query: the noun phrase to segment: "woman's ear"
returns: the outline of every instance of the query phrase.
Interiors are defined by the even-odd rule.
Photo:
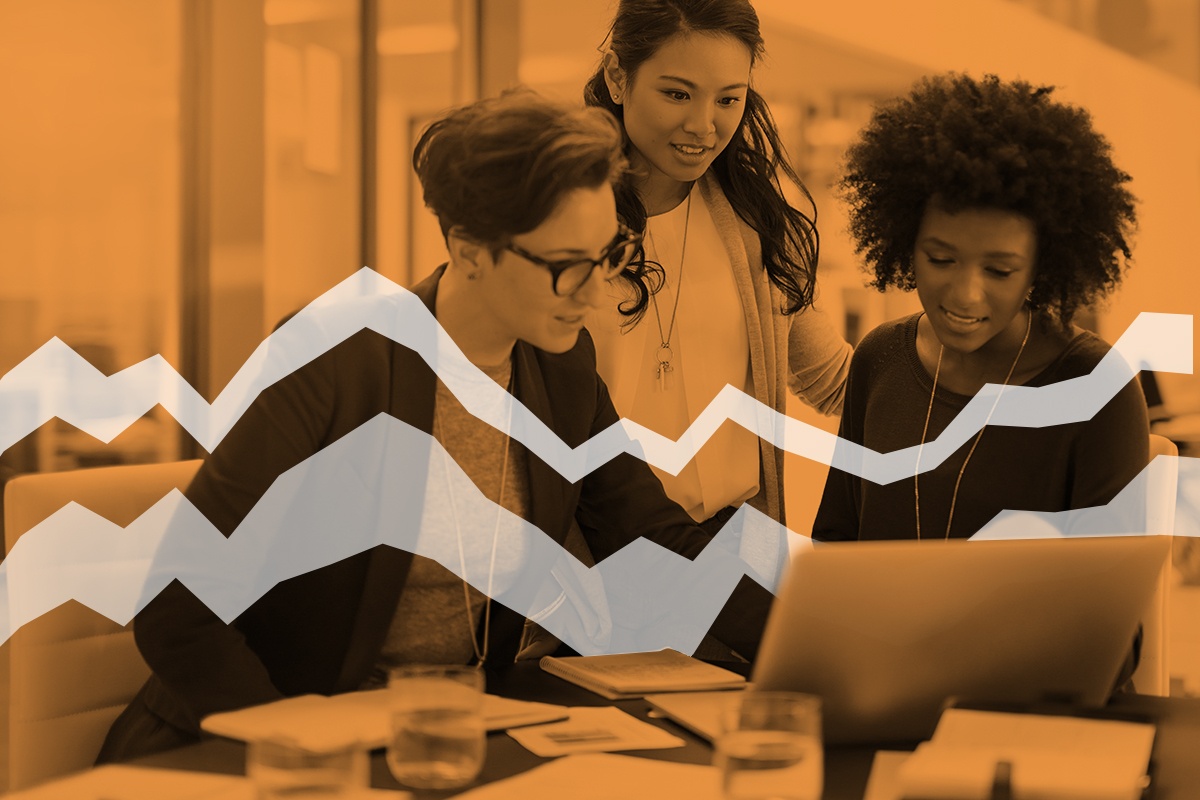
[[[627,85],[627,77],[624,69],[620,66],[618,56],[611,50],[607,50],[603,58],[602,67],[605,82],[614,103],[619,105],[622,103]]]
[[[491,264],[491,253],[486,246],[466,236],[460,227],[456,226],[450,230],[447,236],[447,243],[452,266],[460,271],[469,280],[475,280],[484,268]]]

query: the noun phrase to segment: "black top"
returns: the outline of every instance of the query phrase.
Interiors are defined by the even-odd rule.
[[[208,714],[305,693],[329,694],[357,689],[377,657],[413,558],[409,553],[384,545],[279,583],[229,625],[175,580],[135,618],[135,639],[153,673],[141,696],[152,713],[183,731],[197,733],[199,721]],[[384,412],[428,434],[432,427],[436,375],[416,352],[372,331],[364,329],[263,391],[206,460],[185,495],[227,537],[280,475]],[[532,454],[528,457],[529,521],[561,544],[572,516],[577,516],[592,552],[599,561],[642,535],[690,558],[710,541],[683,510],[667,498],[647,464],[628,454],[620,455],[573,484]],[[513,353],[514,395],[573,448],[619,419],[596,371],[593,345],[585,331],[572,351],[553,355],[519,341]],[[772,595],[745,578],[712,631],[741,652],[754,653]],[[490,625],[489,665],[512,663],[524,622],[518,614],[496,603]],[[412,290],[432,310],[434,305],[440,270]],[[423,486],[396,486],[394,502],[420,502]]]
[[[1090,420],[1038,428],[987,426],[960,483],[950,536],[971,537],[1002,510],[1062,511],[1106,504],[1147,465],[1149,433],[1145,403],[1138,381],[1133,379]],[[839,436],[883,454],[920,444],[933,379],[919,359],[916,341],[919,314],[880,325],[854,350]],[[913,474],[885,486],[831,468],[812,534],[818,540],[891,539],[916,538]],[[947,461],[920,476],[921,538],[944,538],[955,481],[974,440],[973,434]],[[1080,330],[1057,359],[1024,385],[1043,386],[1089,374],[1111,348],[1094,334]],[[938,387],[925,442],[934,441],[972,398]],[[928,446],[921,463],[930,464]]]

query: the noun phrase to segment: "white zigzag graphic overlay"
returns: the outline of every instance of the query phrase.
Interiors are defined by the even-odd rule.
[[[0,379],[0,453],[55,416],[107,443],[159,403],[206,449],[212,451],[261,391],[366,327],[418,352],[471,413],[513,437],[572,483],[625,451],[671,474],[677,474],[727,419],[784,450],[883,485],[913,475],[918,446],[881,454],[781,414],[727,384],[676,442],[625,418],[576,448],[570,448],[525,407],[470,364],[418,297],[366,267],[315,300],[263,341],[211,405],[159,355],[106,378],[60,340],[52,339]],[[924,445],[920,471],[932,470],[982,428],[998,395],[990,425],[1039,427],[1089,419],[1140,370],[1192,373],[1192,316],[1142,312],[1091,375],[1043,387],[986,385],[937,439]]]
[[[382,414],[281,477],[228,540],[177,492],[170,494],[125,530],[72,503],[25,535],[0,567],[1,642],[22,625],[72,598],[124,624],[171,580],[178,577],[219,616],[230,621],[276,584],[382,543],[431,557],[485,592],[480,564],[458,561],[449,514],[477,520],[465,530],[490,532],[498,514],[508,572],[491,593],[496,600],[541,623],[581,653],[620,652],[671,647],[691,653],[743,574],[774,590],[789,549],[809,542],[745,506],[694,562],[641,539],[589,570],[533,526],[490,503],[430,437]],[[370,270],[363,270],[311,304],[264,341],[211,406],[159,356],[106,378],[59,340],[53,340],[0,380],[0,448],[5,448],[56,416],[107,442],[159,402],[208,449],[215,447],[261,391],[366,327],[418,352],[472,414],[512,436],[570,480],[577,480],[624,451],[676,474],[727,418],[789,451],[883,484],[910,475],[918,447],[881,455],[781,415],[728,385],[676,442],[625,419],[572,450],[520,403],[467,361],[418,298]],[[1191,316],[1143,313],[1091,375],[1043,388],[986,386],[937,440],[926,444],[922,470],[932,469],[981,428],[998,395],[990,424],[1033,427],[1088,419],[1127,383],[1136,369],[1191,372]],[[1159,458],[1107,506],[1052,514],[1005,511],[972,538],[1151,534],[1200,535],[1200,467],[1195,459]],[[394,487],[412,484],[424,492],[398,501]],[[439,467],[447,481],[424,480]],[[412,458],[412,452],[431,452],[433,461]],[[470,553],[488,552],[491,547],[469,546]]]
[[[745,504],[694,561],[640,538],[594,567],[586,567],[543,532],[484,497],[435,439],[383,413],[281,476],[227,539],[176,490],[171,492],[124,529],[71,502],[21,537],[0,568],[0,642],[27,623],[73,598],[123,625],[176,577],[221,618],[229,623],[278,583],[383,544],[432,558],[486,594],[491,535],[497,529],[502,555],[492,598],[540,624],[582,654],[599,654],[673,648],[691,654],[744,574],[774,592],[783,574],[788,551],[813,544]],[[972,539],[1039,538],[1050,536],[1154,535],[1200,536],[1200,459],[1159,456],[1107,506],[1055,513],[1003,511]],[[460,565],[456,538],[461,534],[467,559]],[[429,462],[411,456],[428,450]],[[1175,506],[1188,512],[1174,517]]]
[[[175,489],[124,529],[71,502],[22,536],[0,568],[0,643],[27,623],[73,598],[123,625],[176,577],[226,623],[233,620],[276,584],[383,544],[431,558],[487,594],[492,531],[498,530],[499,556],[492,598],[539,623],[583,654],[630,652],[672,647],[691,654],[744,574],[774,592],[787,549],[786,528],[746,505],[693,561],[642,538],[592,568],[586,567],[551,538],[483,495],[435,439],[383,413],[280,476],[228,539]],[[457,537],[461,535],[466,561],[461,566]],[[430,451],[429,463],[412,453]]]

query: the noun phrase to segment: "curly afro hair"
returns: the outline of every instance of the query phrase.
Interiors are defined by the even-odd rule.
[[[907,291],[915,288],[913,260],[917,233],[930,199],[950,213],[972,208],[994,208],[1018,213],[1033,221],[1037,234],[1037,261],[1030,303],[1033,307],[1066,326],[1077,310],[1105,296],[1118,285],[1131,254],[1127,238],[1136,227],[1135,197],[1124,187],[1131,177],[1112,163],[1109,143],[1093,129],[1087,111],[1051,100],[1052,87],[1035,87],[1024,81],[1003,81],[991,74],[978,81],[960,73],[921,79],[907,96],[880,106],[856,143],[848,151],[839,194],[850,204],[850,232],[873,277],[869,284],[882,291],[891,285]]]

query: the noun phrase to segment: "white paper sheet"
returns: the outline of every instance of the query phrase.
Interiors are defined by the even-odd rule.
[[[876,751],[863,800],[902,800],[898,783],[898,774],[901,767],[911,754],[907,751]]]
[[[683,746],[685,741],[660,728],[642,721],[615,707],[571,707],[568,721],[510,730],[509,735],[536,755],[543,757],[556,757],[570,754],[670,748]]]
[[[455,800],[530,800],[534,798],[569,797],[573,800],[612,800],[616,798],[687,798],[691,800],[722,800],[719,769],[709,766],[682,764],[611,754],[582,754],[568,756],[543,765],[517,776],[490,784],[457,796]]]
[[[255,785],[247,778],[190,771],[144,768],[122,765],[108,765],[8,795],[9,800],[258,800]],[[406,792],[365,789],[358,789],[344,795],[344,800],[405,800],[412,797]]]
[[[385,746],[389,737],[390,724],[390,707],[386,690],[372,690],[331,696],[304,695],[235,711],[211,715],[203,720],[201,728],[215,734],[244,741],[284,736],[311,750],[334,749],[356,743],[371,749]],[[566,718],[568,711],[566,707],[485,695],[483,710],[487,730],[494,731]]]

